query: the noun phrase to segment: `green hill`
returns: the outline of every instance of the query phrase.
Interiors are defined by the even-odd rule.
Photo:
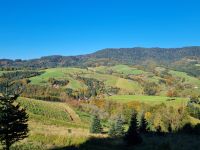
[[[108,67],[107,66],[91,67],[87,68],[89,69],[71,68],[55,68],[43,70],[45,72],[38,76],[30,78],[32,84],[36,85],[51,86],[49,79],[54,78],[58,80],[66,80],[70,82],[65,86],[60,86],[65,89],[68,88],[75,90],[87,89],[88,85],[81,80],[76,77],[84,77],[88,78],[95,79],[104,83],[105,89],[107,89],[111,87],[115,88],[119,88],[118,94],[122,95],[125,94],[130,94],[139,95],[143,94],[144,87],[146,83],[150,82],[154,83],[158,85],[158,93],[155,95],[166,96],[168,91],[172,89],[177,89],[180,85],[182,89],[177,91],[181,97],[189,96],[191,93],[198,94],[200,91],[200,79],[191,76],[186,73],[172,70],[168,70],[164,75],[163,72],[165,72],[165,68],[158,71],[158,67],[151,72],[137,69],[137,68],[126,65],[117,65]],[[170,79],[172,83],[168,84],[168,83]]]
[[[151,131],[155,132],[158,125],[161,125],[162,131],[167,132],[169,123],[173,123],[174,129],[179,129],[182,125],[187,123],[198,124],[200,121],[197,115],[188,111],[188,103],[191,97],[198,98],[200,91],[200,82],[199,78],[190,75],[184,72],[173,70],[163,66],[155,66],[151,69],[138,66],[119,64],[121,65],[103,66],[97,66],[85,68],[62,67],[36,70],[37,74],[30,77],[29,72],[21,70],[18,74],[14,74],[16,78],[15,82],[20,84],[24,89],[22,95],[25,97],[20,97],[17,101],[25,108],[29,116],[29,120],[28,124],[30,130],[29,137],[22,141],[14,145],[13,150],[30,149],[37,150],[62,148],[69,147],[84,149],[88,146],[94,148],[105,144],[118,149],[124,149],[122,138],[114,139],[108,138],[108,133],[110,121],[114,119],[119,114],[123,116],[125,121],[124,126],[126,130],[130,119],[130,112],[134,110],[138,111],[138,117],[144,111],[148,118],[148,122],[151,127]],[[89,128],[93,114],[98,114],[101,120],[103,130],[103,134],[94,135],[89,133]],[[145,143],[135,149],[145,149],[149,145],[153,147],[154,143],[159,140],[159,136],[154,135],[149,143],[149,136],[143,135]],[[0,71],[0,75],[5,72],[5,76],[0,78],[0,81],[4,81],[6,76],[10,71]],[[91,138],[96,138],[98,143],[104,141],[100,145],[94,144]],[[191,135],[185,135],[183,140],[188,141]],[[166,135],[164,141],[168,141],[172,136]],[[198,102],[194,102],[190,105],[199,107]],[[181,135],[173,135],[173,139],[177,139]],[[172,141],[170,145],[176,147]],[[3,85],[0,85],[0,90],[2,90]],[[198,144],[195,140],[194,147]],[[13,74],[8,74],[11,78]],[[181,139],[178,143],[182,144]],[[159,149],[159,145],[155,147]],[[167,104],[162,106],[162,103]]]
[[[29,116],[29,123],[28,121],[30,132],[29,137],[23,141],[14,145],[15,149],[35,149],[40,150],[53,148],[56,146],[63,146],[78,145],[86,141],[89,137],[88,126],[85,122],[81,122],[82,119],[84,120],[86,116],[80,116],[84,118],[80,118],[79,119],[79,115],[71,108],[65,103],[51,102],[47,102],[39,100],[24,98],[21,97],[16,101],[20,103],[22,107],[26,108],[26,110]]]
[[[111,100],[119,102],[126,103],[130,102],[135,101],[146,103],[152,105],[154,105],[164,103],[171,106],[175,106],[179,107],[182,106],[186,106],[188,101],[188,99],[186,98],[171,97],[157,96],[152,96],[136,95],[116,95],[108,97],[109,100]]]
[[[142,64],[147,60],[152,60],[160,64],[165,64],[165,65],[187,58],[199,58],[200,54],[200,47],[196,46],[192,46],[194,47],[171,48],[144,48],[140,47],[130,48],[122,48],[118,49],[112,48],[104,49],[91,54],[84,55],[78,56],[60,56],[58,55],[42,57],[38,59],[26,60],[17,60],[1,59],[0,62],[0,67],[15,67],[22,68],[20,67],[33,68],[46,68],[78,66],[90,66],[94,64],[108,65],[113,63],[122,64]]]

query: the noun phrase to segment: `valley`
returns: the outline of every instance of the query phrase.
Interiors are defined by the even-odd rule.
[[[200,123],[199,117],[188,109],[192,97],[198,97],[200,92],[200,82],[199,77],[192,76],[187,73],[163,67],[155,67],[150,70],[141,66],[120,64],[111,66],[101,66],[81,68],[77,67],[60,67],[44,69],[30,70],[22,71],[24,70],[2,71],[0,73],[2,79],[12,76],[15,74],[16,78],[12,80],[24,87],[21,97],[17,101],[27,112],[29,116],[29,121],[28,123],[30,132],[29,137],[13,146],[13,149],[63,149],[83,149],[86,147],[92,148],[96,140],[101,143],[99,149],[108,149],[100,147],[105,143],[117,149],[123,146],[123,141],[119,138],[113,139],[109,137],[110,123],[117,115],[123,116],[125,130],[127,130],[131,111],[134,110],[140,115],[144,114],[152,132],[156,131],[159,125],[163,133],[168,133],[168,128],[165,122],[172,121],[172,127],[175,132],[181,125],[188,123],[195,125]],[[91,119],[94,114],[98,114],[101,120],[103,134],[94,134],[90,133]],[[143,144],[135,149],[146,149],[156,147],[166,147],[161,143],[156,146],[153,144],[154,140],[158,140],[156,135],[151,141],[147,135],[143,137],[148,144]],[[178,134],[163,137],[163,141],[169,141],[175,138],[180,138]],[[198,104],[191,103],[192,107],[200,108]],[[168,142],[170,147],[175,148],[177,145]],[[185,135],[184,143],[188,140],[187,135]],[[195,138],[199,139],[199,136],[194,135]],[[179,141],[178,145],[183,143]],[[192,144],[195,147],[197,143]]]

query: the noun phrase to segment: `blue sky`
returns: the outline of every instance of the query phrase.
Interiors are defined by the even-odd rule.
[[[197,0],[0,0],[0,58],[9,58],[14,59],[19,58],[24,59],[37,58],[42,56],[58,54],[61,55],[73,55],[90,53],[105,48],[137,47],[135,46],[146,47],[171,47],[194,46],[200,45],[200,2]]]

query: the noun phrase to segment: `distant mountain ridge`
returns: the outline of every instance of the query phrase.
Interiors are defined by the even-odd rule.
[[[193,47],[171,48],[144,48],[140,47],[130,48],[111,48],[100,50],[94,53],[85,55],[69,56],[64,56],[58,55],[48,56],[42,57],[38,59],[22,60],[18,59],[16,60],[4,59],[0,59],[0,67],[20,67],[41,68],[64,67],[73,66],[88,66],[88,65],[97,61],[106,61],[107,64],[110,61],[119,62],[117,63],[133,64],[137,64],[150,59],[155,61],[157,62],[170,63],[181,60],[181,59],[186,58],[195,58],[199,59],[200,57],[200,46],[191,46]]]

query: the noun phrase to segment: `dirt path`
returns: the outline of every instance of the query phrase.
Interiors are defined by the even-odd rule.
[[[64,105],[64,107],[67,114],[68,112],[69,118],[70,116],[71,121],[78,123],[81,123],[81,120],[77,113],[71,108],[67,105]]]

